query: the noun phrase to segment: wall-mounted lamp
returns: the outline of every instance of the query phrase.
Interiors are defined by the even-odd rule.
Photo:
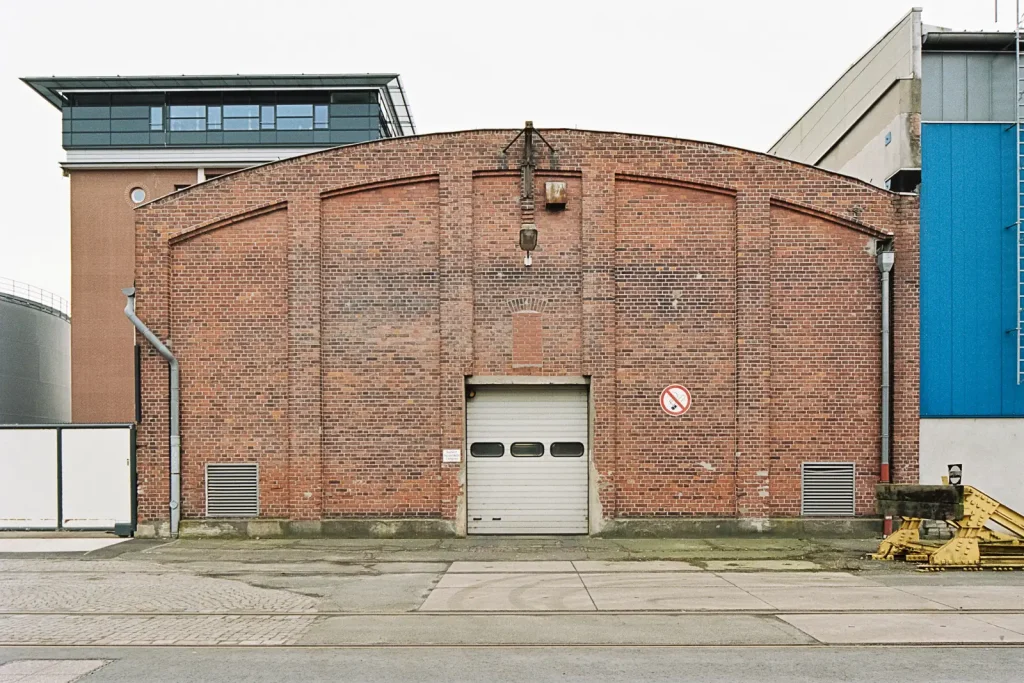
[[[529,267],[532,263],[531,252],[536,249],[538,241],[538,233],[535,224],[525,223],[521,226],[519,238],[519,247],[527,253],[524,259],[524,265]]]

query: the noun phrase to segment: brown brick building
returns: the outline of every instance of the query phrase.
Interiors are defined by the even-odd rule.
[[[918,481],[918,218],[916,197],[896,195],[849,178],[761,154],[692,141],[569,130],[542,131],[554,154],[538,143],[532,194],[521,186],[522,137],[502,156],[516,132],[487,130],[386,140],[324,151],[229,174],[136,209],[136,280],[139,317],[170,346],[181,365],[182,523],[224,515],[265,518],[261,533],[505,533],[528,532],[652,533],[670,523],[728,517],[759,530],[800,514],[873,515],[873,487],[880,477],[881,289],[876,253],[884,244],[894,249],[892,471],[895,481]],[[142,360],[142,417],[138,440],[140,533],[164,532],[168,518],[167,365],[147,346]],[[693,403],[681,417],[663,410],[658,397],[670,383],[688,387]],[[522,224],[535,224],[540,238],[528,267],[519,243]],[[545,203],[548,182],[566,183],[565,208]],[[231,514],[230,496],[251,497],[249,513]],[[225,470],[253,474],[252,480],[219,479]]]
[[[134,207],[140,204],[235,170],[353,142],[406,135],[415,131],[398,74],[269,75],[265,76],[46,77],[22,79],[62,114],[62,143],[67,155],[61,166],[69,180],[71,251],[71,304],[74,323],[71,330],[71,414],[75,422],[132,422],[136,416],[134,329],[125,323],[122,290],[134,281]]]

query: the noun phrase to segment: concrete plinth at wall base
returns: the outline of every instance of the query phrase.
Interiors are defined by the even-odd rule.
[[[456,536],[454,522],[440,519],[345,519],[300,521],[263,519],[255,520],[182,520],[179,530],[180,538],[422,538],[447,538]],[[145,534],[136,534],[141,537],[164,536],[169,534],[165,524],[140,524],[139,529],[147,527]],[[158,533],[149,533],[154,526],[159,526]]]
[[[849,518],[776,518],[758,519],[736,518],[675,518],[617,519],[605,521],[601,531],[593,536],[609,538],[700,538],[743,537],[822,538],[869,538],[882,534],[882,519],[874,517],[853,517]],[[182,520],[178,535],[183,538],[348,538],[352,539],[421,538],[452,538],[458,536],[454,521],[437,519],[338,519],[302,521],[265,519],[251,520]],[[139,538],[169,537],[169,526],[167,521],[139,523],[135,536]]]
[[[746,536],[768,536],[790,538],[868,538],[882,534],[882,519],[875,517],[846,517],[842,518],[676,518],[616,519],[606,521],[598,536],[609,538],[704,538]]]
[[[134,534],[135,538],[162,538],[170,536],[170,526],[168,521],[152,521],[150,522],[141,522],[137,524]]]

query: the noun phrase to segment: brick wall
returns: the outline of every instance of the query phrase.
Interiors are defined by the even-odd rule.
[[[736,356],[735,261],[736,208],[734,195],[632,179],[620,179],[616,184],[616,318],[618,382],[617,515],[624,518],[652,515],[735,515]],[[669,416],[656,403],[662,389],[673,382],[682,384],[692,391],[693,407],[682,417]]]
[[[263,516],[308,519],[339,517],[457,517],[465,494],[460,464],[441,464],[441,448],[464,448],[465,378],[472,375],[588,376],[591,383],[593,484],[601,518],[716,515],[758,518],[799,513],[799,462],[831,459],[858,463],[857,513],[869,513],[878,468],[879,280],[872,250],[875,239],[895,239],[894,473],[900,481],[917,477],[917,203],[845,177],[758,154],[699,142],[552,129],[543,134],[558,150],[558,167],[539,153],[535,207],[521,200],[519,173],[500,169],[500,152],[516,131],[477,131],[383,141],[332,150],[231,174],[143,207],[136,212],[138,310],[141,317],[182,356],[185,517],[202,515],[202,465],[212,460],[258,458],[263,466]],[[139,432],[140,518],[166,519],[166,364],[148,348],[143,359],[144,419]],[[682,418],[667,416],[657,402],[661,388],[676,381],[691,388],[694,407]],[[517,242],[520,223],[532,216],[540,235],[532,266],[525,269]],[[542,203],[545,180],[567,182],[569,202],[564,211],[547,211]]]
[[[323,230],[322,287],[323,513],[325,517],[382,516],[405,517],[438,517],[439,443],[439,346],[438,281],[438,180],[429,179],[414,183],[369,188],[326,199],[321,212]]]
[[[189,399],[182,402],[181,424],[183,443],[182,476],[190,485],[183,488],[183,516],[190,517],[205,515],[204,483],[206,462],[259,462],[261,506],[268,516],[288,515],[287,464],[288,363],[287,352],[287,291],[281,284],[287,281],[285,211],[278,211],[184,239],[171,245],[171,337],[178,362],[191,371],[182,374],[181,391]]]
[[[855,507],[858,514],[871,514],[874,509],[874,484],[878,481],[880,468],[880,298],[880,275],[873,259],[867,257],[873,250],[873,238],[855,230],[783,208],[773,207],[771,270],[771,449],[768,492],[773,516],[800,515],[801,467],[802,462],[854,462],[857,481]]]
[[[569,204],[564,211],[551,212],[542,210],[534,213],[538,234],[538,249],[533,256],[534,265],[527,269],[523,264],[524,253],[518,247],[521,218],[519,172],[495,174],[478,174],[473,185],[473,226],[472,245],[474,276],[473,374],[486,375],[534,374],[549,375],[581,375],[581,206],[578,200]],[[542,358],[520,364],[513,356],[513,320],[519,319],[519,325],[530,325],[517,311],[534,310],[539,316]],[[582,186],[579,177],[544,175],[535,178],[535,196],[543,198],[545,180],[566,181],[570,193],[579,198]]]

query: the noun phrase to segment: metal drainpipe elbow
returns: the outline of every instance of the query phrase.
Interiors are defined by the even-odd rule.
[[[121,289],[127,298],[125,314],[139,332],[160,354],[169,364],[170,383],[169,406],[170,417],[169,456],[169,503],[170,533],[172,537],[178,537],[181,511],[181,462],[180,439],[180,377],[178,361],[167,346],[137,316],[135,310],[135,287]]]

